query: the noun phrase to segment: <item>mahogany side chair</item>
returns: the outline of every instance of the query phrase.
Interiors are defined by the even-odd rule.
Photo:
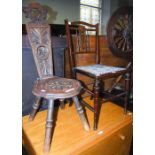
[[[99,24],[95,24],[95,25],[80,21],[69,22],[67,18],[65,21],[66,33],[67,43],[67,47],[69,55],[70,69],[72,72],[72,77],[78,80],[77,73],[93,79],[91,84],[92,84],[93,89],[91,89],[88,85],[87,81],[84,81],[84,89],[89,95],[90,93],[91,98],[93,97],[94,102],[94,106],[92,106],[82,99],[81,102],[90,110],[94,113],[94,131],[95,129],[96,131],[98,122],[99,116],[100,107],[101,103],[121,97],[125,98],[124,99],[124,109],[125,115],[127,112],[127,108],[129,97],[130,72],[128,68],[124,67],[125,68],[122,67],[108,66],[100,63],[99,37],[99,29],[98,31]],[[116,95],[112,94],[111,91],[108,91],[104,90],[104,80],[117,77],[121,75],[123,75],[125,82],[124,91]]]
[[[72,98],[74,102],[78,113],[82,122],[84,128],[87,132],[89,130],[89,126],[83,110],[82,106],[81,106],[77,96],[80,92],[82,88],[82,87],[79,81],[72,79],[63,78],[59,77],[53,75],[53,67],[51,41],[51,31],[50,26],[46,23],[37,23],[39,22],[34,23],[30,22],[32,23],[27,23],[26,26],[28,36],[30,44],[31,45],[34,58],[39,76],[34,85],[32,92],[36,97],[36,101],[33,106],[32,112],[30,114],[29,119],[32,120],[34,119],[35,115],[40,104],[40,99],[45,97],[48,101],[48,108],[46,124],[45,138],[44,147],[44,152],[49,152],[52,134],[53,121],[54,101],[54,100],[58,99],[61,101],[68,98]]]

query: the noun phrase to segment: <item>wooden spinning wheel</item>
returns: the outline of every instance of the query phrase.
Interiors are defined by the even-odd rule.
[[[110,49],[112,53],[116,56],[121,57],[126,59],[131,60],[133,55],[133,8],[128,6],[120,8],[113,13],[109,20],[107,27],[107,38],[109,46]]]

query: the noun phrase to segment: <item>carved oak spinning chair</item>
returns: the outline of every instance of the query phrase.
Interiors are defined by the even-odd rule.
[[[38,73],[40,78],[37,79],[34,85],[33,91],[32,92],[37,98],[37,102],[34,103],[32,112],[30,114],[30,120],[33,120],[39,106],[41,97],[42,98],[46,98],[48,101],[48,110],[46,124],[45,140],[44,145],[44,152],[48,152],[50,148],[51,139],[52,133],[53,122],[54,100],[59,99],[59,100],[63,100],[67,98],[72,98],[75,104],[76,108],[78,112],[84,128],[87,132],[89,130],[89,126],[84,114],[82,107],[79,102],[77,96],[80,92],[82,87],[81,86],[80,82],[76,80],[63,78],[54,76],[53,73],[52,48],[51,50],[51,36],[50,27],[48,24],[44,23],[31,23],[33,22],[26,24],[26,28],[27,30],[28,36],[32,50]]]
[[[108,100],[112,100],[122,96],[124,97],[124,110],[126,114],[127,112],[127,108],[129,92],[129,70],[126,68],[110,66],[100,64],[99,38],[99,32],[98,30],[99,24],[94,25],[84,22],[81,21],[69,22],[67,18],[65,21],[68,50],[70,61],[70,68],[73,72],[72,71],[72,76],[77,79],[77,73],[91,78],[95,82],[88,84],[85,80],[84,85],[84,90],[92,96],[93,96],[94,101],[94,105],[93,107],[91,106],[82,99],[82,103],[94,113],[94,130],[98,129],[97,128],[98,121],[100,108],[100,101],[101,99],[102,103],[108,101]],[[102,89],[104,89],[102,85],[103,81],[104,80],[112,78],[115,78],[120,75],[125,75],[126,73],[125,86],[125,90],[122,92],[116,95],[114,95]],[[93,85],[93,89],[90,89],[89,84]],[[105,94],[109,96],[111,97],[105,98]]]

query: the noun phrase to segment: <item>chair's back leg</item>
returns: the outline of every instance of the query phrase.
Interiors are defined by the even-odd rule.
[[[35,100],[34,105],[33,103],[32,109],[29,116],[29,121],[32,121],[34,118],[39,107],[41,103],[41,97],[36,97]]]
[[[114,83],[108,91],[110,93],[121,80],[124,76],[125,75],[119,75],[121,76],[117,77]],[[132,67],[132,62],[129,62],[126,67],[128,69]]]
[[[76,109],[79,115],[82,122],[83,126],[86,131],[89,131],[89,126],[87,120],[85,116],[84,111],[81,105],[80,104],[78,99],[77,96],[74,96],[73,98],[74,104],[75,102]]]
[[[124,100],[124,113],[127,114],[127,110],[129,101],[130,89],[130,75],[128,72],[125,76],[125,90],[126,94]]]

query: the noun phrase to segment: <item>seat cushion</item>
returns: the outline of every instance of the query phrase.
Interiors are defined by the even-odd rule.
[[[79,81],[71,79],[64,78],[58,77],[55,76],[55,77],[48,78],[38,79],[35,84],[32,92],[33,92],[34,95],[46,98],[51,98],[55,99],[68,98],[72,97],[78,94],[79,94],[80,91],[82,87]]]
[[[94,65],[84,66],[75,67],[74,69],[76,70],[80,70],[96,76],[100,76],[106,74],[112,73],[116,73],[124,70],[125,72],[126,68],[119,67],[109,66],[98,64]]]

